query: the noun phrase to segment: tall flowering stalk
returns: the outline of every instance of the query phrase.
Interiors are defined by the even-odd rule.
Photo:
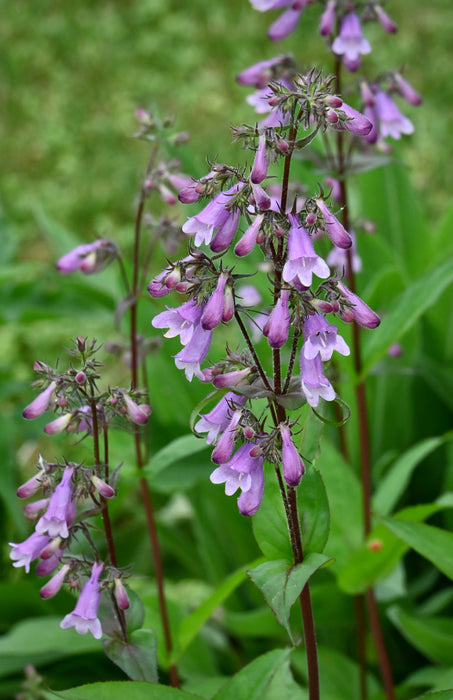
[[[349,354],[349,348],[330,319],[335,315],[347,322],[356,319],[371,329],[378,325],[379,317],[335,275],[317,249],[319,238],[326,244],[346,251],[352,244],[351,236],[336,216],[323,191],[295,198],[291,193],[291,173],[293,158],[319,134],[335,134],[337,130],[365,135],[373,128],[371,122],[359,112],[352,113],[334,89],[335,78],[314,70],[300,75],[284,61],[285,81],[271,80],[266,89],[270,116],[262,126],[234,128],[233,135],[252,151],[251,165],[243,170],[216,162],[210,173],[195,183],[190,190],[211,196],[203,208],[182,226],[189,239],[189,257],[175,262],[149,283],[149,294],[159,298],[171,288],[184,294],[184,302],[155,316],[152,322],[156,328],[167,328],[166,336],[180,336],[182,350],[175,355],[176,366],[184,371],[189,382],[195,377],[219,390],[219,403],[193,426],[197,433],[207,432],[207,442],[215,446],[211,457],[217,466],[210,476],[213,484],[224,484],[227,496],[239,491],[238,508],[242,515],[253,516],[259,510],[266,486],[265,462],[273,466],[286,515],[295,567],[305,562],[296,491],[304,476],[305,464],[296,446],[296,435],[304,426],[289,417],[289,411],[306,403],[318,411],[322,405],[337,401],[338,396],[330,377],[329,366],[333,353]],[[271,286],[270,297],[262,310],[255,309],[256,324],[265,313],[268,319],[260,325],[267,342],[259,353],[247,324],[255,316],[241,303],[240,280],[248,273],[247,256],[252,254],[266,274]],[[315,633],[309,588],[305,581],[299,592],[309,673],[310,700],[320,697]],[[224,359],[207,361],[216,328],[235,321],[245,347],[234,352],[228,347]],[[278,198],[270,194],[277,188],[275,179],[268,179],[270,164],[281,163]],[[268,406],[263,413],[256,403],[264,398]],[[184,190],[179,198],[188,201]],[[261,80],[253,70],[253,80]]]
[[[352,338],[352,357],[356,374],[360,378],[362,371],[360,326],[373,327],[372,317],[367,308],[356,302],[356,272],[361,268],[349,207],[348,182],[354,166],[355,150],[342,125],[337,123],[336,139],[330,143],[328,159],[326,166],[330,173],[329,182],[340,210],[341,224],[353,239],[354,245],[342,251],[331,252],[328,258],[346,277],[348,288],[340,281],[337,286],[355,305],[355,310],[345,309],[341,315],[345,321],[354,318]],[[344,71],[355,74],[361,66],[363,57],[369,54],[372,48],[362,29],[363,22],[377,21],[387,33],[394,34],[398,28],[379,2],[356,3],[345,0],[329,0],[321,3],[323,9],[319,22],[319,31],[332,55],[335,78],[335,89],[338,94],[344,92]],[[372,79],[368,77],[353,82],[361,87],[359,96],[364,114],[373,126],[354,145],[363,151],[364,143],[374,144],[384,152],[392,152],[385,138],[400,139],[402,134],[410,134],[414,131],[411,121],[401,113],[393,97],[400,96],[412,105],[421,104],[421,97],[397,71],[388,71]],[[360,380],[355,384],[356,405],[359,427],[363,502],[364,536],[368,537],[371,527],[371,463],[367,400],[364,380]],[[378,654],[384,684],[388,698],[395,698],[391,669],[383,638],[373,591],[369,589],[365,595],[371,628]],[[249,68],[238,76],[239,82],[255,86],[261,95],[268,80],[287,80],[287,73],[282,70],[283,63],[280,57],[257,64],[254,70]],[[295,4],[287,3],[292,6],[270,28],[268,36],[276,42],[294,30],[306,3]],[[361,695],[365,698],[365,644],[363,633],[359,632],[359,655],[361,662]],[[286,4],[250,0],[253,7],[261,11],[271,10]],[[363,630],[361,601],[357,599],[358,629]],[[346,440],[342,435],[341,444],[344,456],[348,458]],[[326,397],[329,390],[325,384]]]

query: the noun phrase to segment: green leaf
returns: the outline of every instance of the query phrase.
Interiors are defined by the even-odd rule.
[[[174,463],[196,453],[203,451],[206,447],[206,443],[192,434],[188,434],[177,438],[168,444],[151,457],[144,469],[145,475],[149,483],[164,469]]]
[[[453,687],[452,689],[443,691],[437,691],[426,693],[417,697],[413,700],[451,700],[453,691]]]
[[[417,616],[416,614],[412,614],[395,605],[389,608],[387,612],[389,618],[402,635],[417,649],[435,663],[451,666],[453,665],[453,646],[451,642],[453,635],[453,619],[451,618]]]
[[[373,510],[382,515],[389,515],[409,483],[412,474],[417,465],[428,455],[453,436],[451,432],[444,436],[429,438],[420,442],[413,446],[398,458],[386,475],[380,482],[373,499]]]
[[[329,536],[330,522],[330,515],[329,504],[325,487],[319,471],[311,463],[305,463],[306,470],[297,489],[297,497],[299,516],[301,522],[303,550],[305,555],[311,552],[322,552],[327,542]]]
[[[177,636],[177,648],[172,656],[171,663],[176,663],[198,633],[202,626],[206,623],[213,613],[231,594],[246,578],[247,571],[251,566],[255,566],[262,559],[259,559],[242,567],[226,578],[222,582],[204,602],[189,615],[185,617],[181,623]]]
[[[121,682],[113,681],[115,682],[95,683],[80,686],[70,689],[53,693],[54,696],[63,700],[126,700],[168,700],[175,700],[195,698],[199,698],[200,696],[185,692],[171,687],[160,685],[153,685],[149,683],[127,681]]]
[[[256,514],[252,517],[253,531],[257,542],[262,552],[269,559],[285,559],[289,561],[293,561],[293,555],[290,540],[285,511],[280,491],[274,474],[269,473],[267,478],[262,502]]]
[[[289,619],[291,608],[299,596],[306,583],[316,570],[327,562],[328,558],[321,554],[313,553],[307,555],[303,562],[294,566],[286,560],[275,560],[264,562],[254,569],[248,571],[248,575],[263,594],[267,602],[275,614],[278,621],[287,631],[291,640],[295,645],[295,640],[292,634]]]
[[[453,259],[449,258],[438,267],[428,272],[407,288],[394,300],[387,313],[382,320],[380,326],[366,337],[363,350],[364,368],[361,377],[365,377],[373,366],[386,352],[390,345],[402,337],[416,322],[422,316],[424,312],[434,304],[445,290],[453,281]]]
[[[337,581],[340,589],[349,594],[356,594],[361,593],[381,579],[392,572],[408,549],[408,545],[382,524],[378,524],[371,532],[366,542],[361,544],[341,568]],[[443,503],[435,503],[421,506],[408,507],[398,513],[398,522],[409,521],[419,521],[429,517],[444,507]],[[375,547],[370,547],[370,543],[375,543]]]
[[[157,641],[154,631],[150,629],[141,629],[131,633],[129,643],[124,643],[121,639],[104,640],[103,646],[106,654],[116,665],[120,667],[131,680],[138,681],[147,681],[151,683],[158,683],[157,655]]]
[[[453,580],[453,533],[449,532],[437,527],[417,522],[409,522],[395,518],[384,517],[382,521],[396,536],[421,555],[427,559],[438,569],[448,577]]]
[[[289,663],[290,649],[274,650],[254,660],[237,674],[214,696],[212,700],[262,700],[298,700],[306,700],[307,696],[301,688],[297,685],[292,677]]]

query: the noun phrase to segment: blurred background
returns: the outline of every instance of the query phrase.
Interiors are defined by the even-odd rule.
[[[2,299],[0,310],[0,483],[2,552],[0,574],[5,581],[0,588],[0,633],[23,616],[67,612],[69,602],[40,604],[36,596],[40,582],[24,583],[24,572],[11,569],[6,541],[21,541],[29,534],[14,494],[18,484],[32,473],[33,459],[41,449],[50,449],[42,439],[42,422],[25,424],[20,413],[32,399],[33,363],[37,358],[53,365],[75,335],[110,338],[114,305],[120,291],[118,279],[109,270],[94,278],[62,277],[55,272],[55,259],[80,243],[92,241],[96,235],[114,239],[127,249],[133,241],[134,204],[149,155],[149,147],[131,137],[138,130],[134,112],[139,107],[174,117],[176,130],[190,132],[190,142],[174,150],[183,172],[198,177],[207,172],[207,158],[235,164],[241,158],[238,145],[232,143],[230,125],[255,122],[255,115],[244,99],[248,91],[236,84],[235,75],[249,65],[282,52],[291,52],[303,66],[318,65],[329,71],[329,56],[317,31],[318,9],[308,7],[297,31],[282,43],[272,45],[265,33],[275,14],[254,12],[247,0],[127,0],[35,1],[2,2],[0,77],[0,163],[0,283]],[[400,28],[392,37],[373,24],[365,29],[374,51],[366,60],[370,74],[398,68],[424,98],[421,108],[404,107],[415,126],[414,136],[406,137],[397,152],[415,192],[416,207],[409,212],[411,222],[424,219],[423,236],[416,237],[418,274],[423,272],[423,237],[441,226],[450,204],[453,184],[451,118],[453,98],[451,33],[453,6],[448,0],[391,0],[385,7]],[[157,357],[150,371],[159,447],[168,439],[187,432],[188,416],[205,389],[194,386],[195,396],[188,396],[188,384],[175,372],[170,358]],[[194,578],[198,564],[213,582],[248,558],[254,547],[248,526],[240,524],[241,551],[217,560],[217,541],[205,542],[200,524],[194,529],[201,542],[197,565],[184,559],[185,537],[178,541],[172,529],[165,544],[168,560]],[[447,429],[451,422],[451,395],[438,400],[430,414],[414,409],[414,422],[401,435],[406,448],[417,437]],[[216,490],[204,504],[199,487],[191,502],[203,511],[202,522],[209,522],[210,512],[235,514],[235,503]],[[392,425],[392,440],[381,413],[392,388],[387,385],[374,395],[376,409],[382,408],[375,435],[390,445],[401,427]],[[376,201],[369,186],[364,199],[379,212],[383,184],[377,178]],[[438,373],[437,389],[422,387],[429,400],[450,392]],[[444,343],[440,310],[431,324],[432,338]],[[195,459],[186,484],[189,490],[198,481],[201,469]],[[162,491],[162,505],[176,488],[170,475]],[[22,586],[16,608],[11,602],[11,584]],[[405,384],[407,405],[421,386]],[[147,566],[139,538],[134,548],[136,559]],[[452,354],[452,325],[445,334],[448,354]],[[418,335],[408,353],[420,357]],[[155,271],[160,270],[166,256],[162,250],[155,262]],[[372,274],[373,248],[364,267]],[[160,396],[162,372],[166,377],[165,397]],[[131,484],[129,508],[134,512],[133,488]],[[172,216],[183,220],[187,212],[180,210]],[[115,365],[114,383],[122,383]],[[59,440],[51,448],[58,457]],[[140,532],[141,523],[135,521],[133,531]],[[131,545],[124,536],[124,552]],[[442,349],[435,360],[443,361]],[[5,685],[4,698],[12,686]],[[444,223],[444,241],[449,241]]]

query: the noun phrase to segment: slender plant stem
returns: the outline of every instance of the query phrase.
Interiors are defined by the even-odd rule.
[[[151,494],[146,480],[143,474],[143,468],[145,463],[143,455],[147,453],[147,444],[143,448],[142,433],[137,425],[134,428],[134,441],[137,467],[140,473],[140,491],[147,524],[147,529],[154,561],[154,568],[157,586],[160,614],[166,651],[169,658],[173,647],[170,624],[164,588],[164,573]],[[141,232],[145,201],[143,190],[139,200],[135,222],[132,283],[131,290],[132,300],[130,310],[131,377],[131,385],[134,390],[138,385],[138,365],[139,367],[137,340],[137,309],[139,293],[140,252]],[[180,682],[176,665],[170,665],[169,670],[170,683],[173,687],[180,688]],[[147,176],[154,166],[158,151],[158,147],[156,143],[152,150],[146,171]]]
[[[362,379],[355,386],[356,403],[358,416],[361,463],[361,472],[364,536],[367,537],[371,529],[371,455],[368,414],[365,383]],[[382,680],[388,700],[395,700],[394,685],[390,663],[381,626],[376,602],[373,591],[369,589],[365,594],[370,627],[375,646],[377,651]],[[349,230],[349,212],[346,179],[346,171],[344,134],[339,131],[337,135],[337,168],[340,184],[340,194],[342,210],[342,222],[345,229]],[[352,328],[353,340],[353,359],[356,375],[360,376],[362,368],[362,361],[360,341],[360,330],[358,325],[354,323]],[[359,642],[359,659],[361,667],[361,689],[365,687],[365,670],[364,659],[361,651],[364,647],[364,627],[358,618],[357,623]],[[352,266],[352,256],[349,249],[347,253],[348,269],[348,284],[353,293],[356,289],[354,272]],[[335,69],[337,92],[341,95],[341,59],[335,58]]]

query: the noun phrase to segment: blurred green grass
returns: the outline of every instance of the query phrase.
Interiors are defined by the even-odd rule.
[[[307,66],[312,63],[328,65],[328,56],[317,32],[318,7],[308,8],[297,31],[285,41],[273,45],[266,37],[266,30],[276,13],[257,13],[247,0],[193,0],[189,3],[171,0],[53,2],[19,0],[14,3],[3,3],[1,28],[0,97],[3,113],[0,125],[3,159],[0,187],[0,202],[22,245],[22,256],[36,260],[48,255],[34,213],[36,206],[85,240],[97,233],[126,235],[132,219],[132,205],[146,157],[143,147],[129,137],[135,130],[134,110],[138,105],[175,115],[177,128],[189,130],[192,139],[183,156],[184,168],[192,174],[203,174],[206,156],[234,162],[238,159],[238,146],[231,146],[229,125],[255,119],[245,100],[246,91],[235,83],[235,75],[248,64],[283,51],[290,51]],[[453,88],[450,78],[453,7],[447,0],[411,0],[411,4],[394,0],[386,6],[401,28],[395,36],[386,35],[378,26],[367,27],[374,51],[368,63],[372,71],[404,67],[407,77],[425,97],[421,109],[405,109],[417,128],[414,136],[406,141],[407,162],[429,218],[437,218],[448,202],[453,180],[450,164],[453,149],[448,117],[453,101]]]

